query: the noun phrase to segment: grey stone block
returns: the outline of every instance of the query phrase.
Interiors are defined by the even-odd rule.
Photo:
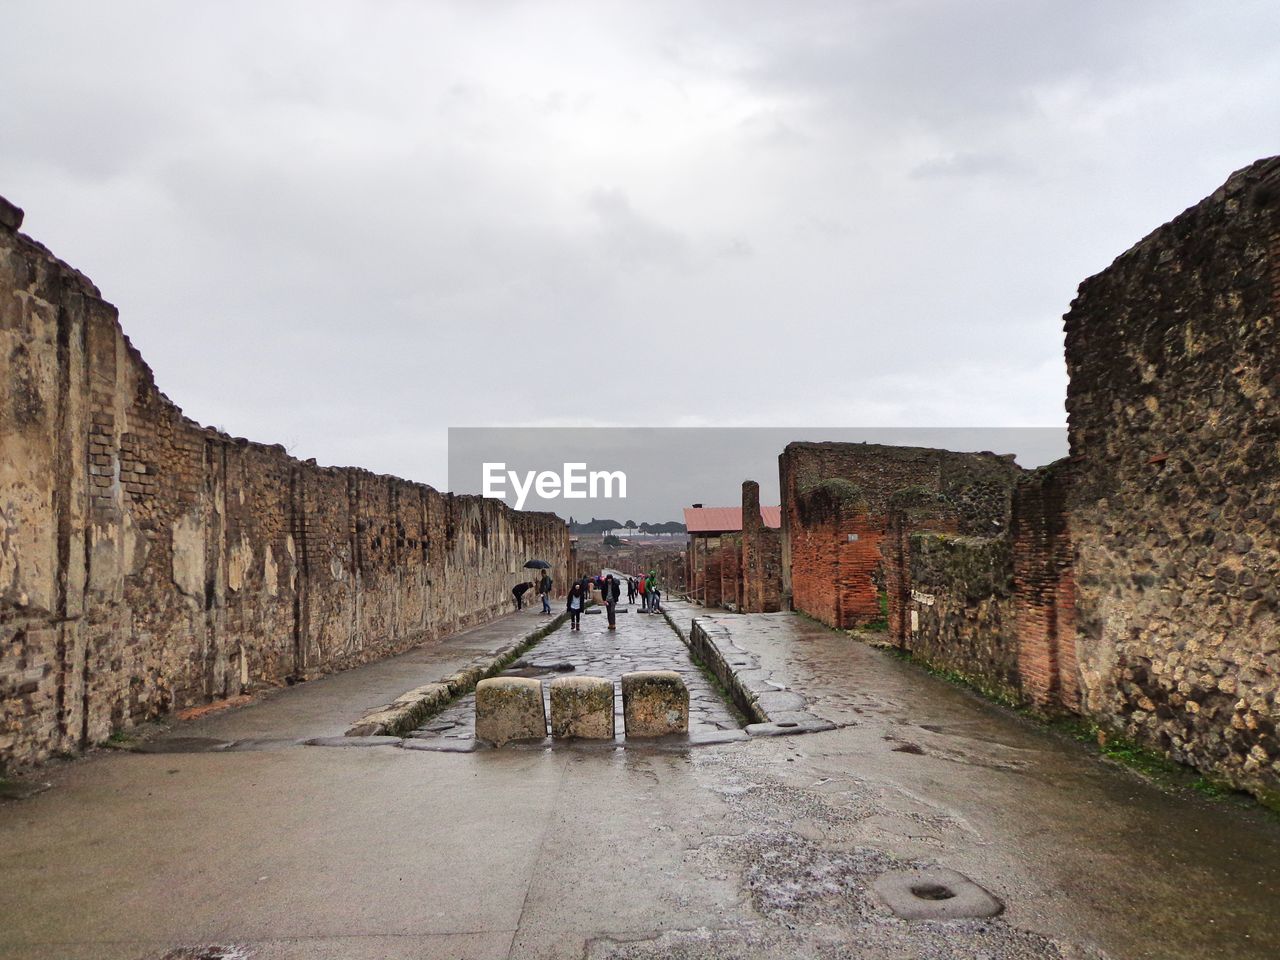
[[[475,734],[477,739],[499,746],[511,741],[520,740],[543,739],[547,732],[546,715],[540,681],[531,678],[513,677],[497,677],[480,681],[475,688]]]
[[[688,732],[689,693],[680,675],[674,671],[642,671],[623,674],[621,678],[625,732],[627,737],[655,737]]]
[[[614,706],[614,685],[609,679],[588,676],[556,677],[550,684],[551,727],[553,738],[613,739],[615,735]]]

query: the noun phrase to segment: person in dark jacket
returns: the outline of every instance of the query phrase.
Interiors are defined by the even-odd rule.
[[[584,590],[582,582],[575,582],[570,590],[567,599],[566,609],[570,615],[571,630],[580,630],[580,618],[586,604]]]
[[[551,614],[550,597],[553,587],[553,581],[549,574],[544,571],[539,584],[539,591],[542,602],[542,612],[545,614]]]
[[[517,611],[521,610],[523,606],[523,594],[533,587],[532,582],[523,582],[513,587],[512,591],[516,604]]]
[[[636,582],[634,576],[629,576],[627,579],[627,589],[628,597],[627,602],[629,606],[635,602],[636,596]]]
[[[605,577],[602,589],[602,597],[605,603],[608,625],[608,630],[616,630],[616,608],[620,595],[620,583],[610,574]]]

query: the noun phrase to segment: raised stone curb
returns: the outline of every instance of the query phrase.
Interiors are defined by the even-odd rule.
[[[753,684],[749,682],[748,673],[757,673],[764,677],[755,657],[735,647],[728,629],[712,620],[693,618],[686,640],[695,658],[709,669],[730,695],[738,709],[754,724],[768,723],[771,719],[759,699],[760,692],[771,692],[775,689],[765,686],[762,681]],[[734,665],[730,661],[741,661],[740,665]],[[733,651],[732,656],[726,656],[726,651]]]
[[[347,737],[364,737],[386,735],[399,736],[420,726],[454,699],[471,692],[481,680],[498,674],[543,639],[566,622],[569,616],[565,613],[541,624],[539,628],[520,640],[500,647],[475,660],[465,668],[439,680],[413,689],[398,697],[393,702],[366,715],[345,732]]]
[[[557,677],[549,683],[552,737],[611,740],[615,737],[614,686],[610,679],[588,676]]]
[[[482,680],[477,684],[475,692],[475,739],[499,746],[515,740],[541,740],[547,736],[546,714],[541,681],[531,678],[511,677],[496,677]]]
[[[678,629],[694,656],[714,674],[728,692],[735,704],[750,721],[744,729],[749,736],[778,736],[834,730],[837,725],[808,711],[808,700],[802,694],[783,688],[761,666],[756,656],[734,643],[731,630],[712,617],[693,617],[687,637]]]
[[[304,744],[310,746],[337,747],[349,748],[353,747],[358,748],[382,746],[401,746],[401,738],[393,736],[374,736],[358,737],[332,736],[330,737],[318,737],[305,740]]]
[[[637,671],[623,674],[621,678],[625,733],[627,737],[657,737],[688,732],[689,694],[682,678],[676,671]]]

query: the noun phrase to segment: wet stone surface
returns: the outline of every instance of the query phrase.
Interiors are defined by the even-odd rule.
[[[620,686],[621,674],[638,671],[672,670],[679,673],[689,691],[689,739],[696,742],[716,733],[741,729],[733,713],[695,666],[683,642],[660,615],[641,614],[635,606],[627,614],[625,604],[619,606],[617,631],[608,631],[605,616],[583,616],[581,631],[572,631],[567,624],[542,641],[502,675],[530,677],[544,681],[543,692],[550,715],[549,692],[551,679],[579,675],[607,678],[614,683],[616,744],[625,743]],[[474,740],[475,695],[460,698],[407,736],[444,747]]]

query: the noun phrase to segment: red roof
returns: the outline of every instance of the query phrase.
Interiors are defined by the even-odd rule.
[[[724,533],[742,530],[742,507],[684,508],[685,525],[689,534],[708,533]],[[781,506],[761,506],[761,516],[765,526],[771,528],[781,528]]]

